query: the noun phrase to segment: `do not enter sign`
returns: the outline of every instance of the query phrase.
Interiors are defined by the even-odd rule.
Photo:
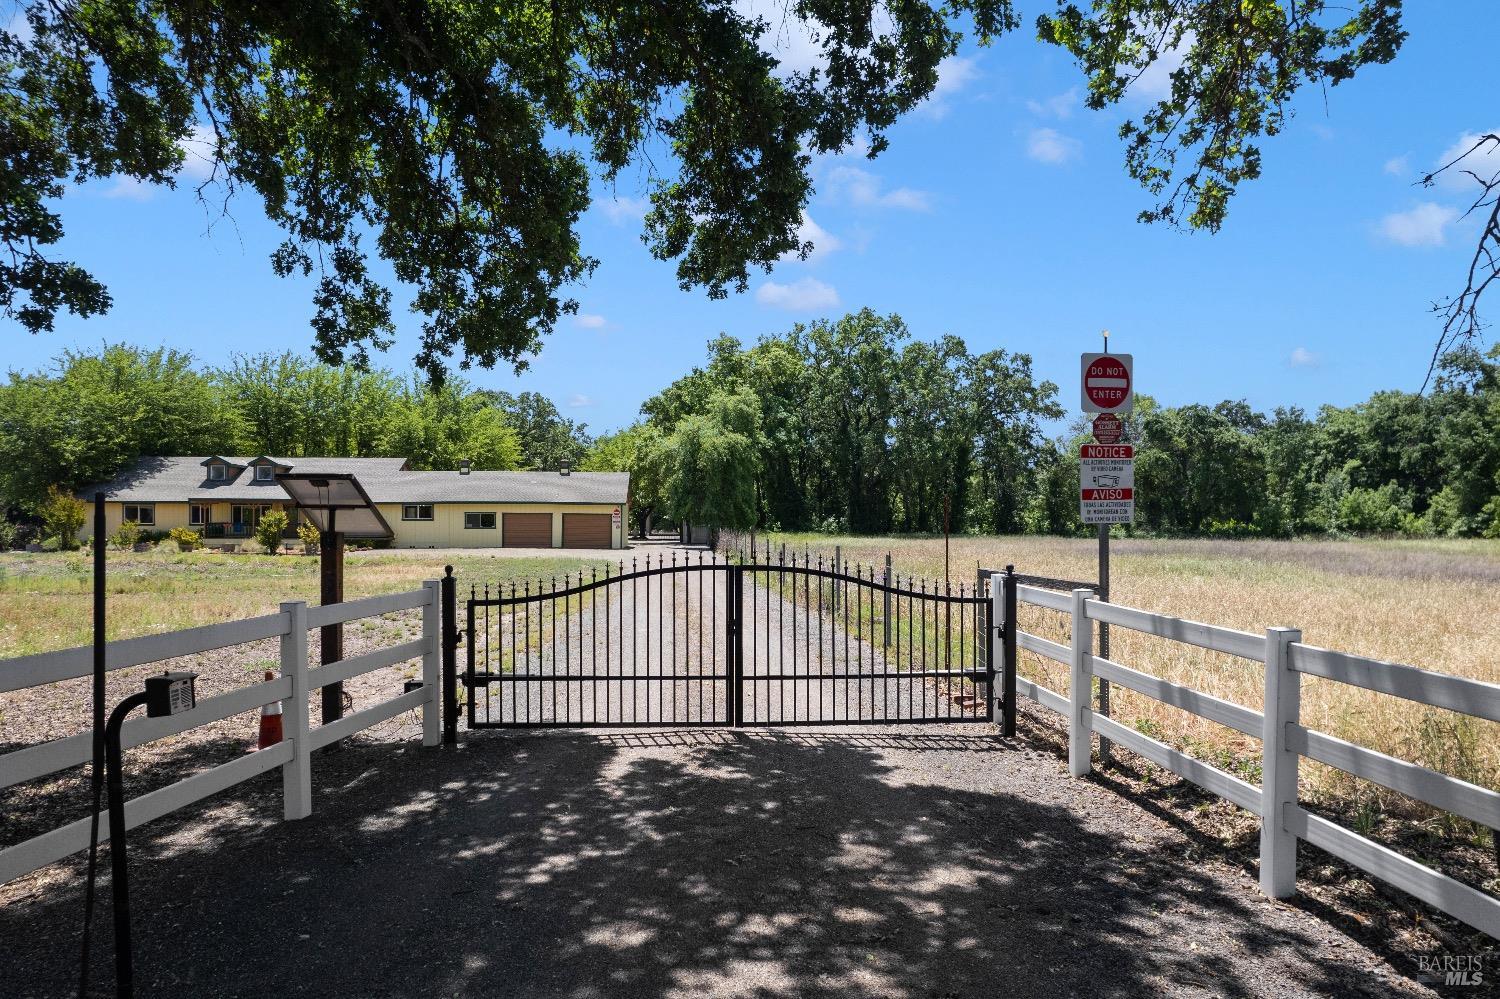
[[[1129,413],[1133,404],[1133,357],[1127,354],[1083,353],[1081,357],[1081,378],[1082,410],[1087,413]]]

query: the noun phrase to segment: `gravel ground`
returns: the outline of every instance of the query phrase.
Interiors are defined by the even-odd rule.
[[[1417,996],[1434,995],[1355,941],[1300,909],[1268,901],[1245,872],[1205,856],[1186,834],[1092,781],[1070,780],[1051,749],[1027,736],[1008,744],[987,725],[792,731],[474,733],[455,752],[359,741],[315,761],[315,815],[301,823],[279,823],[275,778],[262,778],[214,804],[146,827],[132,841],[132,900],[140,994],[158,996],[566,996],[570,997]],[[76,976],[81,865],[71,862],[0,890],[0,993],[18,997],[67,995]],[[108,982],[107,904],[95,980]]]

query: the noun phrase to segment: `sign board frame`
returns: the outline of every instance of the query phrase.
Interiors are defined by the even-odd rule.
[[[1132,523],[1134,519],[1134,484],[1133,480],[1134,446],[1127,444],[1085,444],[1080,447],[1080,516],[1084,524]]]

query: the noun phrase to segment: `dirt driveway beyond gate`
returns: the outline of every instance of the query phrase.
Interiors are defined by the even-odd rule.
[[[1305,912],[1264,899],[1246,872],[1194,858],[1183,834],[1092,782],[1070,780],[1058,758],[1021,740],[1007,745],[986,726],[854,730],[470,734],[456,752],[357,742],[320,760],[314,817],[281,824],[274,780],[258,780],[234,801],[140,829],[132,849],[138,995],[145,996],[339,996],[692,997],[1359,996],[1430,995],[1362,946]],[[71,864],[0,891],[0,981],[7,996],[69,995],[76,981],[81,865]],[[108,990],[108,901],[102,912],[95,981]]]

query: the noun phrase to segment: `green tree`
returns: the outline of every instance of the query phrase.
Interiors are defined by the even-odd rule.
[[[270,261],[280,276],[315,276],[314,350],[324,362],[359,361],[392,341],[391,290],[371,273],[370,248],[413,290],[410,306],[424,317],[417,365],[438,381],[452,351],[482,365],[522,361],[576,304],[564,291],[595,267],[579,246],[577,222],[588,205],[591,167],[609,184],[649,156],[653,177],[644,236],[657,258],[677,261],[678,283],[721,297],[788,253],[808,253],[796,234],[809,195],[812,156],[846,148],[863,131],[877,156],[890,125],[933,93],[941,60],[957,51],[962,18],[983,45],[1021,23],[1010,0],[885,5],[796,2],[765,19],[718,0],[626,6],[567,0],[547,4],[319,3],[277,6],[233,0],[189,5],[30,0],[22,5],[28,31],[0,31],[1,191],[0,309],[30,331],[51,329],[59,309],[86,316],[109,309],[109,292],[82,265],[49,255],[65,233],[59,208],[67,182],[120,175],[175,185],[190,138],[210,165],[213,183],[252,190],[287,236]],[[1314,0],[1116,0],[1082,9],[1066,1],[1036,23],[1040,38],[1069,50],[1087,75],[1090,106],[1117,104],[1151,64],[1180,57],[1170,95],[1123,129],[1127,170],[1160,201],[1143,215],[1216,230],[1238,185],[1260,175],[1260,139],[1278,133],[1301,86],[1343,83],[1365,65],[1390,61],[1404,38],[1398,0],[1357,0],[1349,10]],[[823,66],[785,68],[760,48],[766,35],[786,30],[815,36]]]
[[[586,426],[564,418],[551,400],[541,394],[527,391],[514,395],[501,391],[481,390],[478,394],[503,412],[518,434],[521,451],[521,467],[556,471],[564,460],[577,464],[588,451],[591,443]]]
[[[239,414],[240,436],[235,450],[246,454],[294,457],[321,456],[383,456],[392,416],[403,399],[404,386],[399,378],[387,370],[361,370],[350,366],[336,367],[307,360],[289,352],[235,358],[230,366],[211,373],[225,401]]]
[[[89,485],[110,480],[143,456],[229,452],[239,434],[238,412],[224,403],[210,379],[193,369],[191,354],[165,349],[150,350],[111,344],[96,354],[65,351],[50,371],[26,375],[14,373],[0,390],[0,498],[6,504],[37,511],[52,485],[74,493]]]
[[[707,525],[713,529],[749,529],[756,521],[755,487],[760,413],[757,401],[748,391],[731,394],[717,394],[709,399],[705,413],[684,418],[663,445],[666,461],[666,495],[671,514],[680,521]]]
[[[451,378],[435,388],[416,378],[404,388],[389,416],[389,428],[380,445],[382,453],[407,456],[416,469],[453,469],[463,460],[469,460],[476,470],[513,470],[519,467],[521,458],[519,438],[500,410],[492,406],[484,396],[470,391],[468,384],[460,378]]]

